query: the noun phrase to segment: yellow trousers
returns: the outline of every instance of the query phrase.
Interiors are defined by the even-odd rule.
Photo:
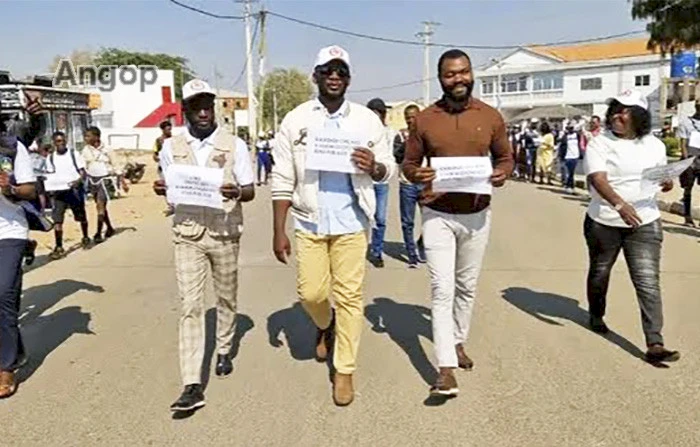
[[[331,322],[332,312],[330,297],[332,293],[336,311],[336,324],[333,363],[337,372],[343,374],[351,374],[355,371],[359,344],[364,321],[363,308],[363,287],[365,272],[365,256],[367,248],[367,235],[363,232],[345,235],[331,236],[317,235],[296,230],[297,291],[302,305],[318,328],[327,328]]]

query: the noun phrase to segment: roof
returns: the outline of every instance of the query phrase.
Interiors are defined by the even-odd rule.
[[[591,43],[567,46],[536,46],[526,47],[526,49],[534,53],[547,57],[554,58],[563,62],[577,62],[640,56],[654,54],[652,50],[647,49],[648,37],[640,38]]]
[[[584,116],[588,114],[586,111],[578,108],[566,105],[560,105],[556,106],[548,106],[536,107],[516,115],[517,116],[510,117],[509,122],[513,122],[527,120],[535,118],[554,119],[570,118],[577,116]]]
[[[247,98],[247,94],[224,89],[218,89],[218,92],[217,97],[222,98]],[[216,88],[215,91],[217,90]]]

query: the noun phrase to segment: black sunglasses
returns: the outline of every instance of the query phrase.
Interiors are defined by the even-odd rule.
[[[316,73],[321,76],[326,77],[330,76],[333,72],[337,73],[339,77],[344,78],[350,78],[350,71],[346,66],[342,65],[325,65],[316,68]]]

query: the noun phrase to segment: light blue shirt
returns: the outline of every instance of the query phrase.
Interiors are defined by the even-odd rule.
[[[296,218],[296,229],[320,235],[339,235],[356,233],[363,231],[370,225],[367,217],[359,206],[358,199],[353,187],[351,175],[346,173],[319,171],[318,211],[318,224],[302,221]],[[340,123],[349,104],[345,101],[338,111],[327,116],[324,124],[324,128],[341,128]]]

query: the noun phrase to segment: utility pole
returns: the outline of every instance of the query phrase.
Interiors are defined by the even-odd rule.
[[[248,102],[248,125],[249,137],[251,144],[255,145],[257,141],[257,117],[255,100],[253,66],[252,31],[252,26],[254,18],[252,11],[252,2],[256,0],[238,0],[245,4],[245,29],[246,51],[247,92]]]
[[[416,34],[422,41],[424,45],[424,59],[423,82],[423,98],[424,106],[427,107],[430,103],[430,54],[431,38],[434,33],[433,26],[437,26],[441,23],[429,21],[422,22],[424,26],[424,30]]]
[[[277,101],[276,90],[274,89],[272,90],[273,100],[273,130],[276,136],[278,129],[278,122],[277,105]]]
[[[259,89],[259,127],[260,131],[264,131],[265,124],[264,119],[265,83],[265,68],[266,46],[266,19],[264,6],[260,12],[259,20],[260,36],[258,49],[259,63],[259,72],[258,74],[260,78]]]

